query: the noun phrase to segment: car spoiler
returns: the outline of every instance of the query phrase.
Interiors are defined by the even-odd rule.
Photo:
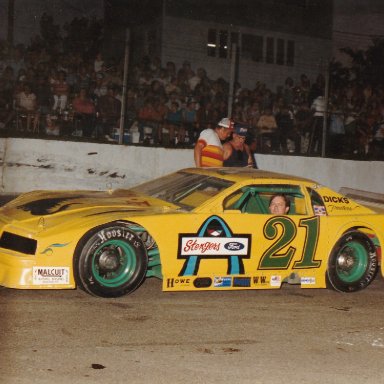
[[[339,193],[348,197],[356,201],[373,208],[379,208],[384,210],[384,194],[377,193],[361,190],[354,189],[346,187],[340,187]]]

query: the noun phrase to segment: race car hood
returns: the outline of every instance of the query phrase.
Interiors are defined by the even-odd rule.
[[[0,220],[3,224],[8,223],[18,224],[36,221],[42,217],[46,218],[50,217],[59,216],[62,221],[66,216],[70,217],[76,215],[76,217],[86,216],[106,213],[111,214],[116,213],[129,214],[129,212],[144,213],[148,214],[156,212],[175,210],[179,207],[161,200],[138,194],[129,190],[120,190],[122,189],[109,192],[85,191],[36,191],[23,194],[9,202],[0,209]]]

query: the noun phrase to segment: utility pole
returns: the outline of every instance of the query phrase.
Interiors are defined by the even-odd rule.
[[[125,118],[126,102],[128,71],[129,54],[130,42],[130,31],[127,27],[126,32],[125,49],[124,72],[123,85],[122,94],[121,113],[120,117],[119,138],[119,144],[123,143],[124,134]]]
[[[324,99],[325,103],[324,108],[323,126],[322,133],[322,151],[321,156],[324,158],[326,155],[327,134],[328,118],[329,95],[329,79],[330,75],[329,64],[328,62],[325,67],[325,80]]]
[[[234,97],[234,90],[235,76],[236,58],[237,46],[234,42],[234,44],[232,44],[231,55],[230,77],[229,86],[228,108],[228,117],[231,117],[232,113],[232,109]]]

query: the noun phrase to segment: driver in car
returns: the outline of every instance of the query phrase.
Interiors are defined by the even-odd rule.
[[[271,214],[276,215],[283,215],[288,214],[290,207],[290,199],[284,194],[277,194],[272,196],[269,202],[269,210]]]

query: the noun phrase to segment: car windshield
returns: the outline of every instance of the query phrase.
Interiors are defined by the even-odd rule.
[[[133,188],[133,191],[163,200],[177,205],[186,210],[192,210],[219,193],[223,190],[233,185],[233,182],[205,175],[181,172],[177,172],[145,183]]]

